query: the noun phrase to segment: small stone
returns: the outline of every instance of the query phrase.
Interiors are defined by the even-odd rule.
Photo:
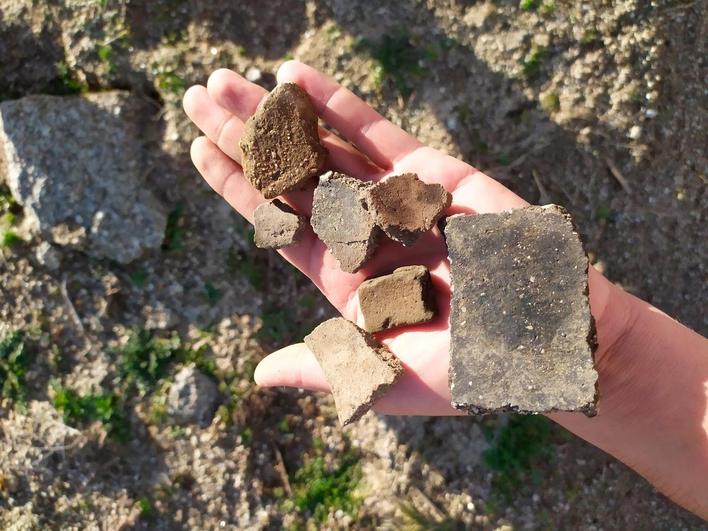
[[[255,230],[254,239],[256,247],[267,249],[277,249],[296,244],[301,240],[308,222],[305,217],[298,214],[285,203],[276,199],[270,202],[263,203],[254,210],[254,226]]]
[[[106,258],[125,264],[137,259],[147,250],[158,249],[163,242],[167,217],[163,208],[147,186],[145,169],[149,156],[141,139],[156,133],[142,99],[126,91],[107,91],[79,96],[34,95],[0,103],[0,148],[4,165],[0,172],[6,174],[9,187],[14,197],[24,208],[24,214],[29,227],[45,241],[78,249],[98,258]]]
[[[461,215],[448,218],[444,231],[448,246],[452,279],[451,342],[449,379],[453,407],[473,413],[512,410],[523,412],[580,411],[590,414],[595,413],[597,373],[594,368],[595,328],[588,301],[588,261],[568,211],[555,205],[522,208],[497,214]]]
[[[399,378],[403,372],[402,364],[388,349],[378,342],[368,333],[344,318],[333,318],[321,324],[303,340],[314,354],[323,371],[332,391],[340,422],[345,426],[361,418],[373,405]]]
[[[253,116],[247,120],[240,142],[240,147],[243,153],[242,164],[244,173],[256,189],[260,191],[267,200],[290,191],[303,188],[308,180],[320,174],[323,170],[327,160],[327,149],[320,143],[317,115],[307,93],[294,83],[286,83],[276,87]]]
[[[200,372],[192,363],[191,365],[185,367],[177,373],[169,391],[167,402],[167,413],[179,424],[197,424],[204,427],[209,425],[216,407],[218,399],[218,391],[214,381]]]
[[[55,271],[59,269],[61,261],[61,255],[49,242],[42,242],[35,248],[35,256],[37,263],[51,271]]]
[[[630,139],[634,139],[635,140],[640,138],[642,133],[642,129],[641,126],[635,125],[630,128],[628,135]]]
[[[359,303],[364,319],[364,330],[372,332],[430,321],[436,313],[435,298],[431,279],[428,269],[421,265],[416,265],[397,268],[393,273],[364,281],[358,289]]]
[[[371,197],[371,206],[378,226],[392,239],[400,242],[407,246],[413,245],[421,235],[430,230],[436,223],[443,213],[451,204],[452,196],[440,184],[427,184],[422,181],[413,172],[389,177],[373,186],[370,193]]]
[[[328,172],[320,177],[319,183],[314,193],[311,224],[314,231],[338,261],[343,271],[352,273],[361,268],[372,254],[377,244],[380,232],[371,213],[369,203],[369,191],[373,185],[340,173]]]
[[[258,67],[252,66],[246,70],[245,74],[245,78],[250,82],[257,83],[262,77],[262,72]]]

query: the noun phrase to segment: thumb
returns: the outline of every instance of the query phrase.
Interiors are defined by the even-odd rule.
[[[314,355],[304,343],[298,343],[283,348],[265,357],[256,367],[254,375],[255,382],[260,386],[266,387],[283,386],[301,388],[316,391],[330,391],[330,387]]]

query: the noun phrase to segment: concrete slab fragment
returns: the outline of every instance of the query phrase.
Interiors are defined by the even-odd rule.
[[[588,262],[579,237],[567,211],[555,205],[535,206],[494,214],[452,216],[447,221],[445,232],[450,257],[453,292],[451,318],[451,362],[449,376],[453,407],[475,413],[508,410],[525,412],[580,411],[593,415],[595,408],[597,374],[593,365],[595,342],[594,322],[589,308],[587,277]]]

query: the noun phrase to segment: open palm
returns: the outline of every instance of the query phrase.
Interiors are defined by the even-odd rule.
[[[389,240],[382,241],[370,262],[356,274],[341,272],[337,262],[311,231],[297,246],[281,250],[282,255],[311,279],[343,316],[362,324],[355,290],[366,277],[389,272],[399,265],[422,264],[428,267],[432,276],[440,312],[432,322],[376,334],[405,365],[405,376],[375,406],[376,411],[392,414],[444,415],[457,413],[451,406],[447,381],[450,335],[449,322],[450,278],[446,247],[440,233],[435,228],[410,248]],[[424,182],[442,184],[454,197],[446,214],[495,212],[525,205],[523,200],[494,180],[467,164],[426,146],[384,118],[351,92],[312,68],[296,61],[288,61],[278,70],[278,83],[295,82],[308,93],[321,119],[342,135],[320,129],[321,140],[329,151],[330,168],[367,181],[376,181],[390,174],[415,172]],[[255,207],[265,200],[243,175],[238,144],[246,120],[253,114],[266,92],[231,70],[221,69],[211,74],[206,87],[197,85],[190,88],[184,96],[184,110],[206,136],[195,139],[191,149],[192,160],[206,181],[251,223]],[[314,356],[304,344],[296,344],[271,354],[260,363],[255,374],[256,383],[265,386],[289,386],[326,391],[329,387]],[[313,190],[288,194],[285,199],[300,212],[310,214]]]

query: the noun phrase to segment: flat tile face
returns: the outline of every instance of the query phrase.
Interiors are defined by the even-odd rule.
[[[418,265],[398,268],[390,274],[366,280],[358,288],[359,303],[364,319],[364,327],[368,332],[373,332],[430,321],[436,313],[435,297],[429,271],[425,266]]]
[[[307,221],[305,217],[298,214],[285,203],[276,199],[260,205],[254,210],[254,239],[256,247],[277,249],[296,244],[300,241],[307,225]]]
[[[399,360],[387,349],[369,334],[344,318],[333,318],[321,324],[303,340],[314,354],[323,371],[332,391],[340,422],[344,426],[360,419],[403,373],[403,368]]]
[[[338,261],[343,271],[353,273],[363,266],[372,254],[377,244],[380,232],[370,211],[369,202],[369,191],[372,185],[341,173],[329,172],[320,177],[319,183],[314,193],[311,224],[314,231]]]
[[[327,158],[327,149],[320,143],[317,116],[308,95],[294,83],[285,83],[275,88],[264,103],[253,116],[246,121],[239,145],[243,154],[242,163],[244,173],[254,187],[260,191],[267,200],[287,192],[301,188],[311,179],[323,171]]]
[[[587,277],[588,261],[568,213],[559,206],[550,205],[543,207],[534,206],[496,214],[453,216],[447,220],[445,231],[451,265],[453,292],[451,314],[451,361],[449,377],[453,406],[473,413],[506,410],[527,412],[580,411],[593,415],[595,408],[597,375],[594,369],[595,328],[589,307]]]
[[[377,223],[387,236],[408,246],[413,245],[419,237],[432,228],[443,213],[451,205],[452,196],[440,184],[427,184],[418,178],[417,174],[407,173],[389,177],[373,186],[371,190],[371,204]]]

